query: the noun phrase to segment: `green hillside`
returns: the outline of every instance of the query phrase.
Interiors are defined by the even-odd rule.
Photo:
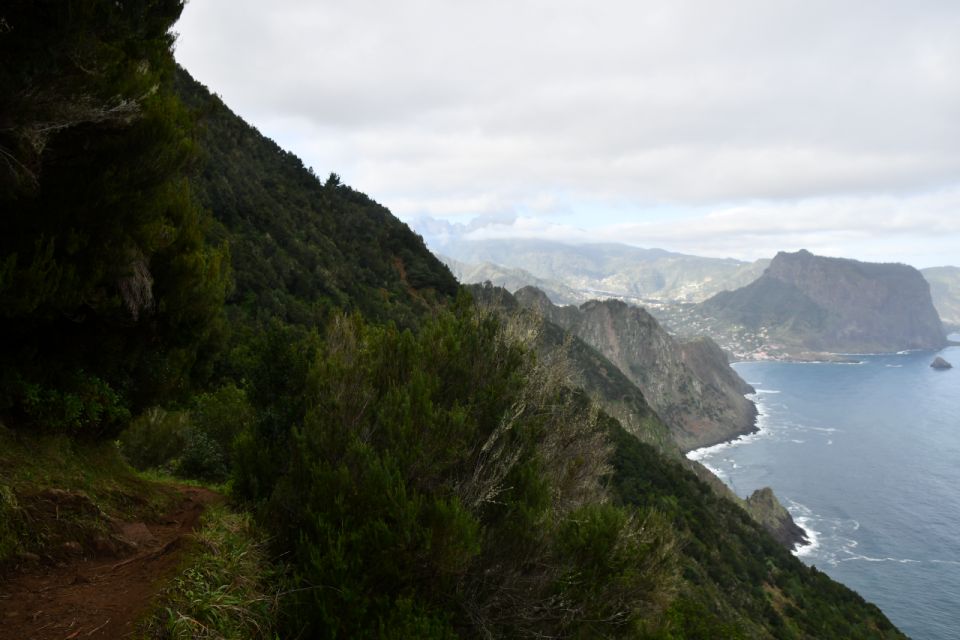
[[[11,454],[0,455],[0,568],[12,568],[29,549],[38,567],[53,568],[52,548],[61,532],[35,529],[30,497],[64,487],[84,493],[93,531],[130,512],[150,512],[163,492],[130,469],[217,484],[243,516],[235,520],[218,510],[148,624],[154,637],[225,637],[396,638],[867,638],[902,637],[875,606],[794,558],[736,507],[673,460],[665,427],[637,390],[589,351],[572,349],[580,375],[561,352],[547,358],[535,333],[474,300],[414,234],[384,208],[332,176],[323,180],[246,124],[172,62],[170,29],[183,7],[175,0],[13,2],[0,9],[2,73],[0,144],[3,150],[0,234],[1,419]],[[612,388],[652,443],[642,443],[591,400],[597,387]],[[58,512],[43,525],[64,527]]]

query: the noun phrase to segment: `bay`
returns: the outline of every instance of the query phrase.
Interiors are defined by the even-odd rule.
[[[857,356],[858,364],[763,362],[738,363],[733,367],[758,390],[754,397],[760,411],[759,433],[688,454],[714,470],[738,495],[747,496],[759,487],[771,486],[799,524],[809,531],[813,543],[799,550],[798,556],[876,603],[899,628],[917,640],[956,639],[960,633],[960,365],[960,347],[949,347],[938,353],[956,366],[952,370],[936,371],[929,366],[936,353],[926,352]]]

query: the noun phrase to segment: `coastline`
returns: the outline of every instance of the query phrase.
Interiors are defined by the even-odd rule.
[[[740,433],[728,438],[684,452],[684,457],[689,460],[700,464],[724,484],[731,493],[741,500],[745,501],[747,497],[737,495],[725,478],[724,473],[704,462],[704,458],[737,445],[746,444],[759,438],[768,436],[771,432],[767,420],[769,415],[760,399],[761,395],[780,393],[779,391],[767,390],[758,390],[753,393],[743,394],[747,399],[754,403],[757,410],[752,429],[748,432]],[[789,549],[790,553],[796,557],[801,558],[813,552],[819,545],[820,533],[811,528],[807,523],[808,518],[801,516],[796,518],[784,504],[777,497],[777,502],[786,510],[794,524],[803,531],[803,537],[806,543],[797,542]]]

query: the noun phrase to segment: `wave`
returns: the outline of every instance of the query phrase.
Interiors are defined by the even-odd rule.
[[[879,558],[862,555],[856,555],[838,560],[838,562],[862,561],[873,562],[893,562],[903,564],[920,564],[924,561],[904,558],[897,558],[889,557]]]
[[[804,505],[793,500],[787,499],[787,508],[797,525],[804,530],[810,542],[794,550],[794,555],[809,562],[820,562],[835,566],[842,562],[855,559],[865,559],[869,557],[855,552],[860,543],[852,536],[860,527],[860,522],[854,519],[832,518],[820,516]]]
[[[804,505],[788,499],[790,504],[788,508],[796,524],[802,529],[807,540],[807,544],[797,546],[792,552],[797,558],[802,558],[814,555],[820,547],[821,543],[821,533],[812,527],[811,521],[812,511]],[[796,515],[798,511],[800,515]]]
[[[692,450],[686,453],[686,458],[703,464],[722,480],[724,476],[715,469],[704,463],[704,460],[730,448],[755,441],[760,438],[767,437],[772,433],[769,422],[769,415],[762,403],[758,402],[757,407],[758,412],[755,423],[756,431],[738,436],[730,440],[713,445]],[[747,394],[748,398],[754,394]]]

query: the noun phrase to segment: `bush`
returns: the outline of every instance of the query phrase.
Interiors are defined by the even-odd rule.
[[[184,412],[170,412],[156,407],[148,410],[136,419],[119,437],[122,455],[136,468],[142,470],[165,467],[183,451],[186,440],[186,434],[189,428],[188,414]]]
[[[604,502],[610,449],[601,417],[582,394],[567,386],[568,371],[561,360],[538,361],[510,336],[516,331],[462,303],[455,313],[445,312],[423,325],[418,334],[368,326],[356,317],[336,317],[308,374],[305,417],[287,441],[290,464],[271,490],[263,512],[279,549],[290,552],[298,589],[289,602],[290,630],[308,637],[374,637],[402,627],[433,637],[446,637],[464,628],[481,635],[569,635],[581,632],[611,637],[630,633],[634,616],[661,608],[672,592],[673,556],[669,529],[610,505],[594,513],[585,505]],[[238,459],[253,462],[262,453],[262,441],[255,429],[240,442]],[[654,565],[659,571],[636,573]]]
[[[195,397],[190,411],[166,411],[160,408],[150,409],[138,418],[120,437],[121,451],[134,467],[143,470],[153,468],[161,469],[182,477],[214,482],[223,482],[229,477],[233,449],[238,436],[249,429],[253,421],[254,413],[243,390],[230,383],[212,393],[205,393]]]

